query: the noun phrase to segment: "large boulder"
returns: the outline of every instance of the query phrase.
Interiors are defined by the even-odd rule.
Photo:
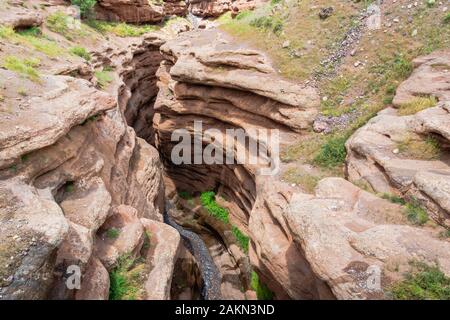
[[[97,19],[112,21],[134,23],[157,23],[162,21],[164,17],[164,8],[162,5],[146,0],[99,0],[95,8],[96,15]]]
[[[405,225],[402,207],[360,189],[342,178],[328,178],[319,182],[314,196],[296,193],[292,195],[284,213],[288,225],[297,247],[309,264],[311,269],[317,278],[326,283],[336,297],[340,299],[372,299],[389,298],[388,292],[391,284],[402,279],[404,272],[409,271],[411,261],[419,261],[431,264],[437,263],[446,275],[450,275],[450,243],[439,237],[439,230]]]

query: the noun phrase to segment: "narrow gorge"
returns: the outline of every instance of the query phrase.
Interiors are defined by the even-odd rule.
[[[409,276],[434,267],[446,280],[450,275],[450,54],[448,41],[427,52],[420,49],[408,64],[396,56],[383,71],[376,60],[371,70],[366,43],[376,46],[387,31],[371,29],[375,13],[358,1],[332,1],[335,14],[352,16],[348,26],[338,19],[344,35],[325,44],[316,39],[296,44],[302,35],[294,23],[311,23],[311,30],[321,23],[333,34],[333,17],[322,18],[324,4],[299,1],[130,1],[98,0],[89,18],[84,12],[79,26],[70,14],[70,1],[2,1],[0,8],[0,205],[0,299],[134,300],[377,299],[402,298],[397,290]],[[378,9],[400,15],[411,1],[383,1]],[[432,8],[421,4],[410,10],[432,10],[421,14],[430,17],[449,9],[440,5]],[[352,106],[344,112],[328,112],[336,98],[336,109]],[[257,37],[261,35],[273,42],[270,49]],[[230,160],[209,162],[202,157],[207,150],[214,160]],[[448,22],[439,25],[444,34],[450,34]],[[391,100],[379,103],[380,95],[386,95]],[[342,86],[347,71],[353,74]],[[318,62],[311,52],[324,56]],[[177,155],[184,163],[173,161]],[[253,157],[257,162],[242,161]]]

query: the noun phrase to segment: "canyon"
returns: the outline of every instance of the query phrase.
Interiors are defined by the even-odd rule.
[[[14,1],[0,8],[2,27],[15,31],[37,27],[66,50],[80,44],[87,47],[91,58],[59,54],[53,57],[26,42],[24,36],[0,32],[0,61],[8,61],[12,57],[36,57],[39,75],[3,65],[0,69],[1,89],[0,130],[0,299],[159,299],[261,299],[260,288],[275,299],[391,299],[390,288],[403,280],[415,263],[436,264],[445,277],[450,277],[450,241],[447,235],[450,225],[450,49],[441,49],[416,57],[410,74],[398,84],[392,102],[351,133],[345,143],[345,158],[342,173],[320,177],[312,190],[285,180],[285,174],[299,163],[277,162],[279,170],[271,175],[262,174],[263,165],[236,162],[231,164],[173,164],[172,153],[178,142],[172,137],[180,129],[194,137],[194,121],[201,121],[204,130],[214,129],[229,139],[227,130],[278,130],[282,155],[310,135],[324,103],[323,94],[314,80],[296,81],[283,76],[268,54],[248,41],[241,41],[218,26],[215,20],[202,20],[202,29],[182,17],[189,15],[214,19],[229,11],[230,17],[268,4],[262,1],[150,1],[98,0],[95,9],[95,19],[131,23],[159,23],[169,16],[179,16],[174,23],[133,37],[99,34],[87,28],[68,36],[52,29],[48,18],[67,9],[67,1],[32,1],[36,5],[25,7]],[[417,97],[437,100],[434,105],[410,114],[402,113]],[[249,141],[240,141],[231,151],[216,141],[216,146],[237,161]],[[426,149],[408,153],[404,147],[422,146],[431,139],[439,154],[424,158]],[[427,223],[412,223],[404,211],[410,207],[427,215]],[[79,270],[81,284],[75,289],[68,287],[71,265]],[[205,192],[212,192],[209,200],[227,216],[218,219],[208,207]],[[133,288],[121,294],[116,282],[119,275]],[[247,138],[264,145],[264,138],[257,135]],[[211,143],[210,137],[202,135],[200,143],[205,146]],[[268,154],[278,156],[269,145]]]

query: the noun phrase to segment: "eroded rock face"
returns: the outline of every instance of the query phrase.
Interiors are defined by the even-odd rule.
[[[318,183],[315,196],[296,194],[291,197],[289,206],[284,215],[295,242],[308,261],[315,275],[327,284],[338,299],[373,299],[386,298],[384,291],[392,282],[401,279],[402,272],[408,269],[408,262],[415,259],[431,264],[437,262],[445,274],[450,274],[450,265],[449,242],[440,239],[436,230],[404,225],[401,207],[362,190],[342,178],[327,178]],[[377,282],[371,282],[376,273],[379,277]]]
[[[267,1],[263,0],[193,0],[189,2],[189,9],[194,15],[204,17],[218,17],[226,12],[230,11],[234,14],[238,13],[245,10],[251,10]]]
[[[159,83],[159,91],[155,104],[154,128],[155,132],[155,144],[164,159],[168,176],[179,190],[200,191],[216,189],[233,204],[230,209],[230,219],[245,233],[252,232],[252,218],[262,224],[271,223],[271,218],[264,219],[254,208],[258,194],[256,186],[258,167],[253,165],[173,165],[171,158],[172,148],[178,143],[171,140],[171,134],[178,129],[183,129],[194,135],[194,121],[202,121],[203,129],[215,128],[225,133],[225,129],[280,129],[283,143],[293,139],[310,125],[317,112],[319,101],[318,95],[314,89],[304,85],[291,83],[281,78],[272,67],[266,57],[260,53],[245,47],[233,44],[227,36],[216,30],[183,33],[175,40],[167,42],[160,48],[164,58],[158,71]],[[272,273],[266,273],[268,279],[277,278],[273,285],[281,288],[277,293],[278,298],[308,298],[318,297],[317,288],[307,288],[315,279],[304,260],[301,265],[295,266],[300,275],[289,278],[289,274],[292,270],[283,269],[288,265],[293,266],[301,260],[296,252],[284,257],[285,251],[272,252],[277,245],[285,249],[292,245],[292,238],[284,236],[282,231],[277,230],[282,236],[262,239],[257,226],[255,226],[252,241],[257,241],[267,252],[259,253],[253,263],[260,265],[260,270],[270,269]],[[220,233],[222,229],[211,223],[211,227]],[[296,285],[301,276],[306,283]],[[222,239],[226,239],[226,234],[221,234]]]
[[[127,125],[124,113],[127,105],[142,102],[139,97],[132,99],[134,86],[121,82],[112,84],[112,87],[123,88],[116,96],[98,90],[86,80],[64,76],[42,75],[39,86],[29,84],[30,92],[10,115],[1,117],[0,142],[1,161],[0,166],[0,244],[0,295],[2,299],[106,299],[109,293],[109,275],[107,269],[111,269],[122,253],[139,255],[144,239],[144,229],[140,218],[162,221],[162,206],[164,202],[164,195],[159,154],[152,146],[136,136],[134,130]],[[133,72],[132,68],[139,68],[133,61],[133,51],[149,45],[143,40],[144,44],[131,46],[110,60],[130,61],[126,70],[118,69],[120,76]],[[82,277],[80,290],[74,290],[65,284],[70,275],[68,266],[79,268]],[[105,234],[114,227],[120,233],[116,239],[106,239]],[[1,69],[4,79],[16,79],[17,74]],[[121,92],[132,92],[121,96]],[[170,287],[170,278],[166,284]]]
[[[175,15],[178,16],[185,16],[188,11],[188,6],[184,0],[166,0],[160,1],[138,0],[99,0],[98,4],[95,8],[96,15],[98,19],[113,21],[118,21],[132,23],[159,23],[166,17]]]
[[[443,67],[449,64],[449,51],[444,51],[414,60],[417,67],[409,79],[399,86],[394,102],[399,105],[412,102],[419,96],[432,95],[436,97],[441,101],[436,106],[408,116],[398,116],[393,108],[385,110],[356,132],[347,142],[348,155],[347,160],[347,173],[350,181],[365,181],[375,192],[399,194],[410,199],[417,199],[428,209],[434,220],[443,225],[450,226],[448,201],[450,201],[449,183],[450,167],[448,147],[450,139],[450,106],[448,82],[448,73],[442,71]],[[429,146],[430,138],[435,144],[434,154],[430,154],[430,150],[426,148],[418,152],[410,153],[421,146]]]
[[[9,8],[7,15],[3,15],[0,18],[0,24],[2,25],[9,26],[15,29],[22,29],[39,26],[43,23],[43,19],[42,15],[38,12],[26,8],[24,7],[14,6]]]
[[[95,9],[97,19],[112,21],[122,21],[130,23],[159,23],[164,17],[164,7],[156,3],[146,0],[99,0]]]

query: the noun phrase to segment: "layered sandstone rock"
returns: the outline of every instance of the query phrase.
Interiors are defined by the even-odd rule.
[[[159,23],[166,17],[174,15],[179,16],[184,16],[188,13],[186,1],[180,0],[167,0],[161,1],[139,0],[99,0],[98,4],[95,8],[96,15],[98,19],[113,21],[133,23]]]
[[[66,76],[40,75],[39,86],[27,79],[19,79],[28,91],[12,113],[1,117],[0,144],[1,161],[0,166],[0,273],[1,277],[0,292],[1,299],[38,299],[47,298],[70,299],[107,299],[109,292],[109,275],[107,269],[111,270],[120,256],[132,254],[140,256],[144,238],[144,228],[140,218],[161,221],[164,196],[158,151],[141,139],[136,137],[134,130],[128,127],[124,113],[128,105],[147,102],[141,97],[135,97],[134,87],[124,75],[141,74],[140,79],[148,77],[139,68],[140,57],[149,40],[145,40],[126,49],[107,50],[116,53],[108,58],[111,65],[115,62],[123,63],[126,68],[118,68],[118,74],[123,76],[125,82],[118,80],[110,86],[116,96],[98,90],[86,80]],[[67,284],[72,274],[69,267],[79,268],[82,277],[80,290],[75,290]],[[148,271],[158,273],[163,266],[152,262],[163,257],[155,257],[150,253],[148,257]],[[12,82],[19,80],[18,74],[1,69],[2,76]],[[114,227],[119,234],[117,238],[109,239],[105,234]],[[167,275],[160,283],[170,288],[171,279]],[[172,249],[166,259],[176,260],[177,251]],[[167,227],[160,223],[154,228],[163,228],[168,235]],[[166,293],[160,298],[169,298]]]
[[[317,112],[319,101],[318,95],[314,89],[305,85],[288,82],[280,77],[263,54],[248,48],[233,44],[227,36],[216,30],[183,33],[175,40],[169,40],[160,48],[164,58],[158,71],[159,83],[159,91],[155,104],[154,128],[155,132],[155,145],[160,151],[166,165],[166,173],[179,190],[200,191],[217,189],[219,193],[232,203],[230,210],[232,222],[247,234],[251,225],[251,214],[258,195],[256,181],[259,174],[258,165],[247,164],[239,165],[202,164],[198,165],[174,165],[171,158],[171,150],[177,142],[171,141],[171,134],[178,129],[186,130],[192,137],[194,133],[194,121],[202,121],[203,130],[211,128],[220,129],[225,135],[226,129],[278,129],[281,133],[282,144],[293,140],[298,134],[308,128]],[[309,289],[308,285],[316,281],[305,261],[297,267],[303,280],[311,276],[305,284],[295,285],[299,278],[286,279],[290,270],[283,269],[292,258],[292,265],[299,263],[298,253],[287,257],[278,256],[269,249],[267,255],[263,253],[253,261],[254,265],[262,265],[260,269],[271,269],[275,274],[269,274],[265,280],[277,278],[274,282],[278,287],[293,286],[278,290],[277,298],[308,298],[318,297],[317,288]],[[214,223],[214,217],[203,221],[218,233],[231,251],[233,247],[226,238],[234,238],[218,223]],[[284,242],[282,238],[276,238],[277,242],[268,243],[263,240],[262,246],[288,246],[292,241],[291,237]],[[231,255],[239,261],[239,249],[234,245],[237,252]],[[259,241],[259,233],[255,230],[253,241]],[[248,276],[248,270],[241,270],[241,276]],[[332,296],[329,292],[322,294],[328,297]]]
[[[393,282],[402,279],[402,273],[409,270],[409,262],[416,260],[431,264],[437,263],[446,275],[450,275],[450,242],[440,239],[437,230],[405,225],[401,206],[388,202],[360,189],[349,182],[340,178],[328,178],[320,181],[316,189],[316,195],[294,194],[290,199],[289,205],[283,212],[296,244],[309,263],[315,275],[329,286],[334,295],[340,299],[372,299],[387,298],[386,291]]]
[[[226,12],[230,11],[234,14],[246,10],[251,10],[267,1],[263,0],[193,0],[189,2],[189,9],[194,15],[202,17],[218,17]]]
[[[398,116],[393,108],[382,112],[354,134],[347,143],[348,156],[347,161],[347,173],[351,181],[366,181],[375,192],[399,194],[410,199],[417,199],[426,207],[436,221],[443,225],[450,226],[449,214],[450,210],[448,204],[450,200],[449,185],[449,178],[450,172],[448,147],[450,142],[450,104],[448,83],[449,79],[448,72],[444,72],[445,66],[449,67],[450,51],[444,51],[414,60],[417,67],[410,78],[399,86],[394,102],[398,105],[413,102],[418,96],[433,95],[441,101],[436,106],[408,116]],[[413,149],[417,146],[427,146],[432,140],[436,149],[432,155],[427,154],[427,149],[409,155],[409,149]]]

